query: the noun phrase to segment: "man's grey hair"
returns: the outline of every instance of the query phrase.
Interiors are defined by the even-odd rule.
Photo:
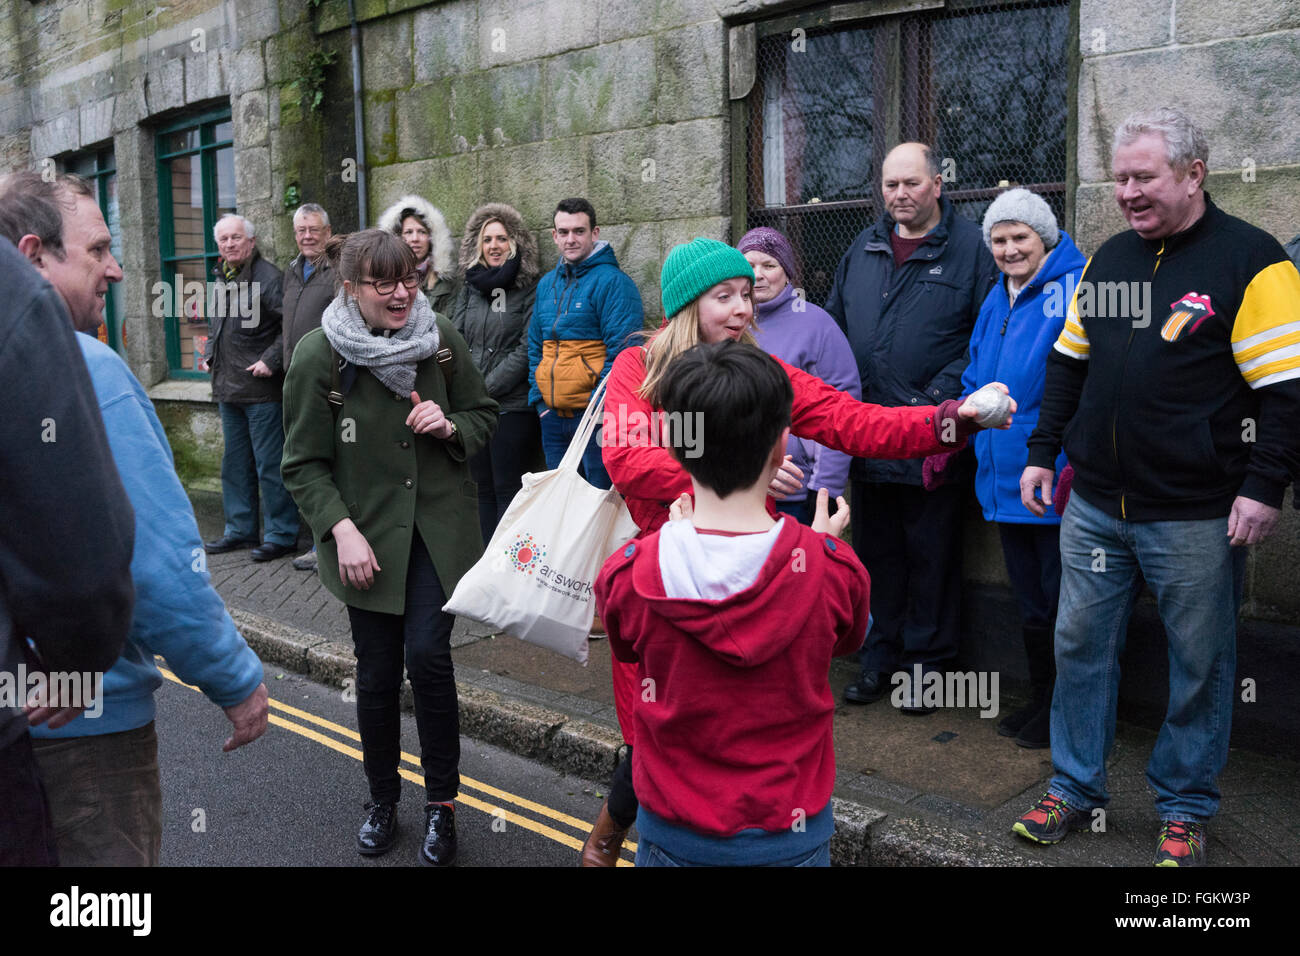
[[[330,227],[330,220],[326,211],[321,205],[314,203],[304,203],[294,213],[292,218],[295,223],[300,216],[312,214],[319,216],[323,226]]]
[[[255,225],[247,218],[235,213],[227,213],[221,217],[213,227],[214,242],[217,238],[216,228],[223,222],[234,218],[242,222],[246,238],[251,239],[255,239]]]
[[[1120,148],[1130,144],[1141,136],[1152,134],[1161,136],[1165,140],[1167,157],[1171,166],[1180,176],[1185,174],[1195,160],[1199,159],[1208,167],[1208,141],[1199,127],[1183,111],[1170,107],[1158,107],[1131,113],[1117,128],[1114,137],[1112,155]]]
[[[923,154],[929,176],[937,176],[941,174],[941,168],[939,158],[934,149],[928,145],[923,145]]]

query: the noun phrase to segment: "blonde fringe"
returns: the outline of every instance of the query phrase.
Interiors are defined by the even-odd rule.
[[[674,315],[667,325],[651,335],[646,346],[646,377],[637,394],[653,407],[659,407],[658,387],[666,369],[673,359],[701,342],[698,299],[690,302]],[[738,340],[743,343],[756,346],[757,342],[749,326]]]

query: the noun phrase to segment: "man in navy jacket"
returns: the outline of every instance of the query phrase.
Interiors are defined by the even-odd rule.
[[[882,167],[882,193],[887,214],[856,237],[838,265],[826,307],[847,335],[860,371],[863,401],[889,406],[935,405],[959,395],[970,335],[981,305],[997,272],[978,225],[960,217],[943,193],[938,159],[927,145],[905,142],[888,153]],[[921,462],[855,459],[851,467],[854,547],[872,577],[874,626],[861,653],[862,673],[845,691],[847,701],[864,704],[878,699],[890,690],[889,675],[895,668],[937,670],[957,653],[960,606],[961,507],[968,484],[958,481],[928,492],[921,487]],[[901,709],[921,715],[931,711],[913,699]]]

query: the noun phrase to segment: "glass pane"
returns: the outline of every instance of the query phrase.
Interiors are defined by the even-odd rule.
[[[941,156],[954,158],[956,181],[948,188],[973,189],[996,187],[1000,180],[1023,184],[1064,181],[1066,171],[1067,69],[1068,7],[1061,5],[977,13],[937,20],[932,24],[932,101],[936,148]]]
[[[167,154],[198,149],[200,144],[199,132],[196,128],[174,132],[166,135],[163,140],[163,146],[162,153]]]
[[[70,158],[65,163],[65,171],[87,178],[93,177],[96,171],[95,155],[82,153]]]
[[[213,218],[214,223],[222,214],[236,212],[235,179],[233,147],[226,147],[215,151],[213,156],[216,180],[217,209]]]
[[[169,300],[166,304],[166,314],[177,319],[180,348],[181,369],[194,371],[199,365],[208,333],[207,308],[207,268],[205,258],[182,259],[165,267],[164,280],[167,284]]]
[[[764,39],[758,56],[763,95],[762,99],[764,198],[769,205],[863,198],[872,192],[872,138],[875,111],[872,75],[873,30],[862,28],[810,36],[795,41],[785,34]]]
[[[197,155],[172,159],[168,164],[171,173],[172,211],[172,225],[174,241],[173,255],[203,254],[205,250],[202,185]]]
[[[223,142],[233,140],[233,125],[232,121],[229,120],[216,124],[213,131],[213,142]]]

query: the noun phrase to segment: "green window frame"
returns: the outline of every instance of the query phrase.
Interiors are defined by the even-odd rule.
[[[212,230],[220,216],[236,211],[233,166],[233,130],[230,110],[222,109],[177,121],[156,129],[155,151],[159,206],[159,242],[161,277],[168,290],[164,310],[169,378],[207,380],[210,373],[199,370],[197,340],[201,331],[206,336],[207,287],[219,257]],[[180,276],[181,282],[202,280],[205,295],[197,297],[181,294],[182,310],[189,305],[195,314],[185,316],[185,325],[176,310],[175,284]],[[177,190],[189,185],[190,205],[182,209],[176,202]],[[183,232],[177,228],[182,224],[190,227]]]
[[[95,188],[97,201],[112,237],[110,251],[120,265],[122,261],[121,231],[117,189],[117,172],[113,147],[109,145],[72,154],[62,161],[63,171],[82,176]],[[125,335],[123,327],[123,298],[117,283],[110,283],[107,291],[103,323],[98,330],[98,338],[125,357]]]

